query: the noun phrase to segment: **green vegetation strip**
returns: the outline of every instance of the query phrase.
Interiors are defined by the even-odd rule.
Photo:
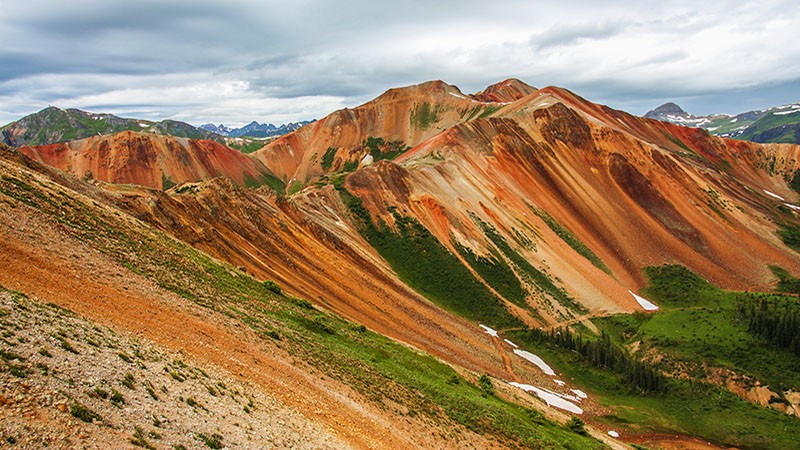
[[[466,318],[497,327],[521,326],[523,324],[505,308],[501,300],[475,278],[469,270],[423,226],[414,219],[394,214],[396,232],[383,222],[376,226],[360,198],[353,195],[340,185],[336,188],[356,221],[362,234],[408,285],[435,303]]]
[[[611,274],[610,270],[594,252],[579,239],[569,230],[564,227],[549,214],[545,211],[539,208],[530,208],[538,217],[542,219],[549,228],[574,250],[588,260],[595,266],[606,273]]]

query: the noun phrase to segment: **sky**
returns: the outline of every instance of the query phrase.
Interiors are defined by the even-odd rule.
[[[722,1],[621,0],[613,1],[461,0],[457,1],[301,0],[286,1],[60,0],[4,0],[0,22],[0,123],[5,124],[51,105],[153,120],[174,119],[198,125],[210,122],[238,127],[253,120],[278,124],[320,118],[338,109],[357,106],[392,88],[440,79],[470,94],[512,76],[536,87],[563,86],[590,100],[639,115],[670,100],[694,114],[737,113],[800,101],[800,1]]]

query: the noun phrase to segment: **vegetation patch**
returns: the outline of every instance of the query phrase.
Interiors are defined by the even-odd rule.
[[[557,286],[549,275],[533,266],[527,259],[521,256],[518,252],[511,248],[504,238],[490,225],[480,220],[476,215],[472,215],[473,220],[479,225],[484,233],[505,256],[516,266],[523,278],[537,288],[540,293],[547,295],[563,306],[576,312],[587,312],[586,308],[577,302],[561,287]]]
[[[286,185],[281,179],[270,173],[263,173],[257,178],[247,174],[244,175],[244,182],[246,187],[251,188],[256,188],[265,185],[280,195],[284,195],[286,192]]]
[[[452,254],[421,224],[414,219],[394,213],[395,231],[382,221],[378,225],[374,224],[371,216],[359,198],[340,187],[339,192],[342,199],[348,207],[362,234],[407,284],[433,302],[466,318],[500,327],[522,325],[518,319],[505,309],[503,303],[472,275],[470,271]]]
[[[362,147],[367,148],[372,156],[374,162],[382,160],[392,160],[394,159],[411,148],[399,140],[387,142],[382,138],[378,137],[369,137],[362,142]]]
[[[781,224],[777,232],[778,235],[787,246],[800,253],[800,226],[792,223],[785,222]]]
[[[591,262],[594,266],[607,273],[611,274],[610,270],[594,252],[579,239],[569,230],[564,227],[548,213],[542,209],[530,207],[531,209],[538,217],[542,219],[549,228],[575,251]]]
[[[410,116],[410,120],[412,127],[423,130],[427,130],[434,124],[440,120],[440,114],[442,111],[441,105],[432,105],[428,102],[423,102],[423,103],[415,105],[411,111]]]
[[[330,170],[333,164],[338,148],[334,147],[328,147],[323,156],[321,161],[321,165],[322,169],[326,172]]]

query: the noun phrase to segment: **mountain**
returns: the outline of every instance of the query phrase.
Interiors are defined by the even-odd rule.
[[[205,124],[200,126],[199,128],[221,135],[229,137],[246,137],[263,138],[283,135],[296,130],[314,121],[303,121],[284,124],[277,126],[270,124],[261,124],[254,121],[243,127],[239,128],[230,128],[223,125]]]
[[[50,106],[38,112],[6,125],[1,128],[4,143],[16,147],[28,145],[44,145],[101,135],[117,133],[123,131],[132,131],[197,139],[221,140],[220,136],[211,132],[199,129],[187,123],[171,120],[156,122],[146,120],[121,118],[110,114],[102,114],[83,111],[76,109],[68,109],[64,110]]]
[[[268,169],[258,161],[215,141],[197,140],[129,131],[109,135],[95,136],[75,141],[32,147],[21,147],[20,151],[31,158],[84,178],[117,183],[129,183],[157,189],[167,189],[177,184],[192,182],[222,176],[232,179],[236,184],[253,186],[263,184],[272,178]]]
[[[132,132],[106,141],[76,141],[57,151],[38,146],[0,153],[1,286],[78,312],[89,319],[158,344],[160,353],[181,352],[201,365],[252,382],[253,389],[308,420],[309,426],[329,431],[337,446],[364,448],[538,446],[591,448],[601,444],[572,431],[586,426],[593,438],[609,441],[612,430],[626,443],[656,447],[692,445],[696,438],[721,446],[790,448],[800,430],[800,359],[795,351],[797,298],[774,291],[797,291],[800,239],[800,146],[722,139],[701,130],[635,116],[591,102],[557,86],[539,89],[511,79],[470,95],[440,80],[390,90],[358,107],[337,111],[246,155],[224,148],[188,176],[162,162],[202,153],[179,139],[162,143]],[[38,342],[29,337],[21,360],[4,355],[8,369],[40,378]],[[64,384],[53,386],[105,413],[115,425],[118,412],[105,402]],[[256,189],[237,178],[248,166],[280,181]],[[164,367],[162,378],[176,380],[199,372],[152,359],[144,367]],[[154,182],[164,171],[184,184],[164,191],[126,183]],[[174,382],[162,395],[167,406],[187,404]],[[207,422],[221,423],[223,440],[239,435],[216,415]],[[149,380],[156,375],[131,366],[133,380]],[[214,396],[207,391],[191,402],[210,406]],[[54,337],[58,358],[75,357]],[[84,167],[108,184],[82,179]],[[189,436],[175,421],[169,436]],[[235,152],[237,171],[224,172]],[[69,342],[86,339],[57,334]]]
[[[646,113],[644,117],[651,118],[681,125],[703,128],[714,134],[719,136],[764,143],[771,142],[800,144],[800,104],[792,104],[774,107],[765,110],[751,111],[733,116],[726,114],[720,114],[705,116],[695,116],[684,111],[674,103],[667,103]]]
[[[234,129],[228,127],[222,124],[217,125],[210,123],[204,124],[199,126],[198,128],[223,136],[229,136]]]

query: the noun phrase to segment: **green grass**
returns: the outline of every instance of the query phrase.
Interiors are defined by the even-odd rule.
[[[660,313],[648,315],[638,315],[637,333],[628,337],[627,341],[641,340],[645,346],[657,348],[667,356],[666,362],[673,365],[688,364],[698,367],[709,364],[716,367],[726,368],[741,374],[749,374],[776,389],[786,386],[800,390],[800,358],[791,355],[788,351],[771,346],[763,339],[748,332],[747,323],[739,318],[736,312],[739,302],[752,302],[758,299],[780,298],[793,299],[771,294],[757,294],[725,291],[720,289],[681,266],[670,265],[646,269],[652,285],[642,292],[661,307]],[[606,321],[615,322],[616,318],[610,318]]]
[[[675,136],[664,132],[662,134],[668,139],[676,145],[681,148],[693,154],[695,154],[694,150],[693,150],[685,144],[682,140]]]
[[[779,280],[776,291],[788,293],[800,294],[800,279],[793,276],[786,270],[778,266],[772,265],[768,267]]]
[[[569,230],[563,226],[544,210],[537,208],[531,208],[536,215],[544,221],[547,226],[576,252],[591,262],[594,266],[607,273],[611,274],[610,270],[594,252],[579,239]]]
[[[523,324],[505,308],[502,302],[474,277],[470,271],[422,225],[412,218],[394,215],[396,231],[392,230],[384,223],[375,224],[359,198],[352,195],[342,187],[338,187],[340,195],[356,221],[362,234],[368,241],[392,267],[402,280],[415,290],[433,302],[468,319],[499,327],[519,326]]]
[[[440,120],[440,116],[442,109],[441,105],[432,105],[428,102],[424,102],[421,104],[416,104],[411,111],[410,116],[410,122],[412,127],[423,130],[427,130],[434,124]]]
[[[506,241],[493,227],[479,219],[476,215],[472,214],[471,217],[477,223],[484,233],[509,261],[516,266],[521,276],[538,290],[540,294],[545,294],[563,306],[571,310],[578,312],[584,312],[587,310],[573,298],[561,287],[557,285],[550,275],[543,271],[538,269],[511,247]]]
[[[504,107],[504,105],[489,105],[485,106],[480,114],[477,118],[480,119],[486,118],[490,116],[496,112]]]
[[[378,137],[369,137],[362,142],[362,146],[369,149],[369,150],[374,162],[382,160],[392,160],[394,159],[411,148],[399,140],[387,142],[382,138]]]
[[[252,153],[262,148],[266,143],[266,141],[251,139],[244,139],[240,142],[238,142],[234,139],[227,139],[226,143],[228,146],[241,152],[241,153],[248,154]]]
[[[268,173],[262,173],[259,178],[255,178],[246,173],[244,180],[246,188],[256,188],[265,185],[272,189],[274,191],[281,195],[286,194],[286,185],[280,178]]]
[[[467,263],[479,274],[482,279],[506,299],[520,306],[528,308],[526,300],[527,293],[519,280],[509,266],[499,255],[481,256],[475,255],[471,249],[463,246],[456,242],[454,246]]]
[[[332,147],[328,147],[324,154],[322,158],[321,165],[322,169],[326,172],[330,170],[333,164],[338,148]]]
[[[737,302],[747,300],[748,296],[742,293],[728,292],[717,288],[681,266],[665,266],[646,269],[652,284],[643,293],[662,307],[656,314],[619,315],[595,320],[596,324],[621,345],[639,341],[644,354],[660,353],[659,364],[664,371],[684,373],[679,379],[673,378],[666,393],[644,395],[628,388],[619,375],[590,365],[577,354],[530,338],[525,331],[506,332],[508,337],[539,355],[610,409],[607,415],[598,418],[610,426],[633,427],[642,432],[663,433],[682,433],[698,436],[721,445],[732,445],[744,448],[794,448],[800,428],[800,420],[782,413],[752,404],[723,389],[704,383],[705,366],[724,367],[742,374],[749,374],[779,389],[798,387],[800,382],[799,358],[769,345],[762,339],[747,332],[746,324],[737,322],[734,314]]]
[[[780,225],[777,234],[786,245],[796,251],[800,253],[800,226],[796,224],[785,222]]]

